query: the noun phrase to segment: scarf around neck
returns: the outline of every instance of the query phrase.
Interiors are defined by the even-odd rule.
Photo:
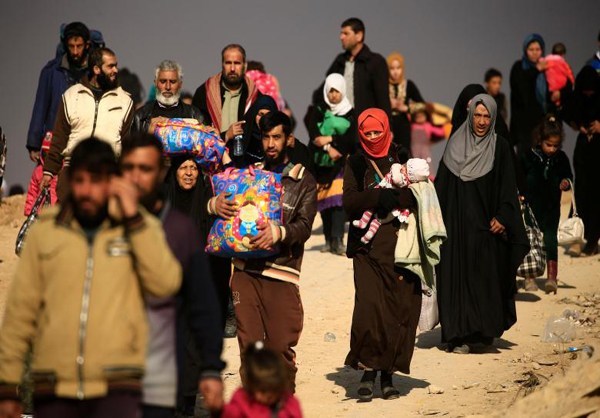
[[[465,182],[475,180],[483,176],[488,173],[493,169],[497,136],[495,132],[495,125],[497,113],[497,109],[495,101],[492,97],[486,94],[479,94],[474,97],[470,103],[467,119],[449,139],[443,157],[443,161],[447,168],[456,176]],[[484,137],[479,137],[475,135],[473,127],[473,115],[478,104],[483,104],[490,114],[491,120],[490,126]]]
[[[209,78],[206,82],[206,101],[208,110],[214,127],[220,132],[229,128],[221,126],[223,100],[221,90],[221,82],[222,74],[220,71],[219,73]],[[248,94],[243,113],[246,113],[258,95],[259,91],[254,83],[249,77],[245,76],[245,82],[248,89]],[[242,84],[242,90],[244,87]]]

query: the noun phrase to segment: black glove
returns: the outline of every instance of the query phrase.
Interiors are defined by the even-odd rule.
[[[399,206],[399,190],[393,189],[384,189],[381,190],[377,204],[377,213],[378,217],[382,218],[386,216],[390,212],[395,209]]]

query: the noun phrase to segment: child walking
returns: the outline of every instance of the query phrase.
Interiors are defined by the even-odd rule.
[[[439,141],[445,137],[445,132],[443,127],[434,125],[430,122],[431,116],[425,104],[421,103],[416,103],[411,108],[411,154],[413,158],[417,158],[424,159],[428,164],[432,164],[431,151],[432,144]]]
[[[557,262],[558,250],[557,233],[560,216],[560,208],[561,192],[569,189],[573,177],[568,158],[561,148],[564,135],[561,123],[552,115],[547,115],[540,125],[534,131],[534,143],[531,149],[522,156],[523,173],[526,179],[524,195],[526,200],[529,204],[543,233],[547,262],[547,279],[545,283],[545,292],[557,294]],[[537,290],[534,279],[527,279],[526,284],[526,290]]]
[[[50,148],[52,139],[52,132],[47,132],[43,140],[41,150],[40,159],[33,171],[31,176],[24,208],[24,212],[25,216],[29,216],[33,208],[35,202],[42,190],[41,183],[43,176],[43,162]],[[56,188],[57,180],[57,175],[51,181],[49,186],[50,198],[50,204],[53,205],[57,202]]]
[[[289,390],[287,372],[280,355],[264,347],[263,341],[259,341],[249,347],[244,354],[244,360],[241,372],[243,387],[238,389],[233,395],[230,401],[223,410],[222,418],[301,418],[302,414],[299,402]]]

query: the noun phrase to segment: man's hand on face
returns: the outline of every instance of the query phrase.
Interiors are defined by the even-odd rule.
[[[132,218],[138,214],[138,206],[139,192],[136,186],[132,183],[122,178],[122,177],[115,176],[111,179],[110,190],[110,195],[116,197],[120,203],[122,214],[125,218]]]
[[[245,121],[239,121],[234,123],[233,123],[226,132],[226,142],[230,141],[232,139],[236,136],[239,135],[243,135],[244,131],[243,125],[245,124]]]

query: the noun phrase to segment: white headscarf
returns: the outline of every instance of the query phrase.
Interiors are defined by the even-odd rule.
[[[334,115],[345,115],[352,109],[352,105],[346,96],[346,83],[344,78],[341,74],[333,73],[326,77],[323,94],[325,101]],[[337,104],[332,104],[329,100],[327,94],[332,88],[340,92],[342,96],[342,100]]]
[[[481,177],[490,172],[493,168],[497,136],[495,132],[495,124],[497,112],[496,102],[492,97],[486,94],[478,94],[470,102],[467,119],[449,139],[443,157],[443,161],[447,168],[455,175],[464,181],[471,181]],[[491,119],[489,129],[484,137],[477,137],[473,131],[473,115],[478,104],[483,104],[489,112]]]

